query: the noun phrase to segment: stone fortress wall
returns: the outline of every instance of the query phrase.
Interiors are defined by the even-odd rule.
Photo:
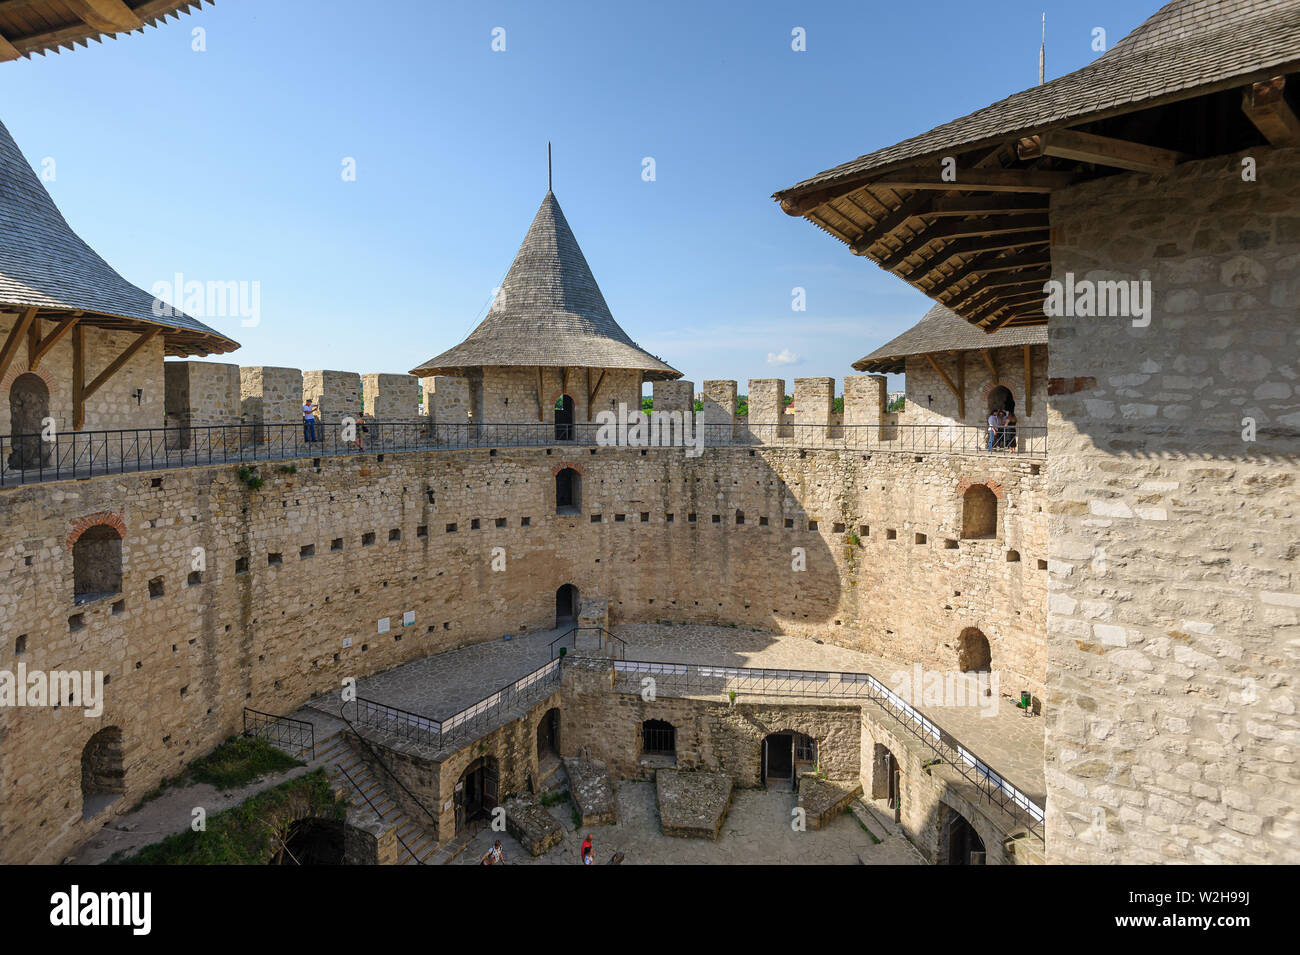
[[[56,861],[105,822],[105,813],[82,820],[80,755],[93,733],[119,727],[126,766],[123,797],[130,804],[240,727],[243,706],[283,714],[353,678],[470,643],[555,626],[555,589],[567,583],[608,602],[611,622],[711,622],[806,636],[945,671],[957,669],[957,639],[966,626],[982,630],[1002,679],[1041,695],[1045,675],[1046,533],[1041,462],[1016,454],[973,456],[852,452],[810,441],[808,447],[713,447],[693,458],[681,448],[545,447],[449,448],[256,462],[260,490],[241,484],[236,465],[194,467],[24,486],[0,491],[8,520],[0,540],[0,572],[15,583],[0,596],[0,668],[103,670],[109,679],[103,716],[91,719],[65,710],[9,709],[0,714],[0,852],[6,861]],[[72,549],[78,535],[98,522],[123,528],[121,592],[76,604]],[[270,420],[297,408],[303,376],[294,369],[239,369],[240,408],[255,397]],[[187,388],[190,420],[233,413],[234,367],[188,361]],[[982,484],[997,502],[995,534],[978,539],[963,538],[964,491]],[[852,380],[845,414],[876,416],[884,403],[883,379]],[[582,475],[579,512],[556,514],[556,473],[567,466]],[[411,397],[409,376],[382,376],[365,382],[377,409],[393,388]],[[729,416],[734,383],[707,382],[713,415]],[[663,405],[690,405],[690,382],[656,383]],[[785,385],[750,381],[751,403],[767,388],[776,402]],[[831,379],[799,379],[794,393],[830,388]],[[451,378],[426,391],[437,415]],[[493,547],[505,548],[507,571],[491,570]],[[792,570],[794,548],[803,550],[807,570]]]

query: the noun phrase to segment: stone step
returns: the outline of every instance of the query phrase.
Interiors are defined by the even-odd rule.
[[[851,803],[849,808],[852,813],[862,824],[873,837],[883,842],[886,838],[896,833],[896,827],[892,820],[885,817],[883,813],[868,800],[859,797]]]

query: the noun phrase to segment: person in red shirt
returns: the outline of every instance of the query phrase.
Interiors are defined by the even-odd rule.
[[[592,835],[588,834],[582,844],[581,851],[581,860],[584,865],[590,865],[594,863],[594,855]]]

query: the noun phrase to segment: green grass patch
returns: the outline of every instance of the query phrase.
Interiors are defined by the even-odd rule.
[[[223,790],[244,786],[269,773],[286,771],[304,764],[258,737],[233,736],[211,753],[191,763],[187,773],[188,781],[196,783],[206,783]]]
[[[310,818],[341,821],[346,815],[346,804],[336,799],[323,769],[317,769],[308,774],[257,794],[239,805],[207,818],[205,831],[186,830],[144,847],[133,856],[122,858],[115,854],[109,864],[146,865],[265,865],[271,860],[295,821]]]
[[[546,792],[541,795],[540,801],[541,805],[547,808],[564,803],[570,799],[570,794],[564,790]]]

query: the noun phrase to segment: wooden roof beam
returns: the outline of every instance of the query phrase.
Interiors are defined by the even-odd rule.
[[[979,323],[1005,309],[1017,309],[1022,305],[1045,300],[1045,295],[1040,287],[1032,291],[1008,296],[999,296],[993,300],[968,311],[963,317],[972,322]]]
[[[22,54],[7,38],[0,34],[0,62],[15,60],[20,58]]]
[[[928,217],[968,216],[1023,213],[1048,212],[1048,204],[1046,200],[1033,194],[986,194],[943,196],[935,197],[928,208],[921,214]]]
[[[38,309],[34,306],[28,308],[18,317],[0,349],[0,377],[4,376],[13,360],[18,353],[21,344],[35,321]]]
[[[140,29],[146,24],[121,0],[63,0],[67,5],[83,22],[97,30],[112,34]]]
[[[1046,194],[1077,181],[1076,173],[1033,169],[971,169],[957,170],[955,181],[943,181],[938,170],[932,167],[895,171],[879,177],[868,184],[898,188],[929,190]]]
[[[939,365],[931,353],[924,353],[923,356],[957,399],[959,407],[959,417],[964,418],[964,365],[959,363],[959,376],[963,387],[959,388]],[[960,362],[960,353],[958,353]]]
[[[880,263],[882,268],[891,272],[904,263],[905,259],[916,254],[932,241],[1006,234],[1039,229],[1045,230],[1049,228],[1048,216],[1040,214],[1001,217],[988,221],[968,221],[946,222],[927,229],[906,242],[902,247]]]
[[[1001,236],[955,240],[907,275],[908,281],[920,280],[956,257],[981,253],[1048,245],[1049,237],[1046,231]]]
[[[1066,129],[1046,132],[1029,139],[1040,155],[1135,171],[1156,173],[1168,171],[1187,158],[1185,154],[1175,151],[1075,130]],[[1026,147],[1026,141],[1022,140],[1018,146],[1018,154],[1023,158],[1034,153],[1035,149]]]
[[[155,326],[143,332],[132,342],[102,371],[89,383],[82,388],[81,397],[83,401],[92,395],[128,363],[130,359],[163,330]]]
[[[1263,136],[1275,147],[1288,147],[1300,145],[1300,122],[1284,97],[1285,77],[1277,77],[1269,81],[1254,83],[1243,91],[1242,110]]]
[[[950,276],[943,277],[926,291],[931,297],[945,294],[966,279],[976,276],[1031,267],[1050,267],[1050,255],[1041,251],[1033,251],[1023,254],[999,258],[993,253],[983,255],[972,261],[965,264]]]
[[[77,312],[61,320],[52,332],[43,338],[38,339],[37,345],[29,354],[29,370],[35,370],[43,357],[79,322],[81,313]]]

